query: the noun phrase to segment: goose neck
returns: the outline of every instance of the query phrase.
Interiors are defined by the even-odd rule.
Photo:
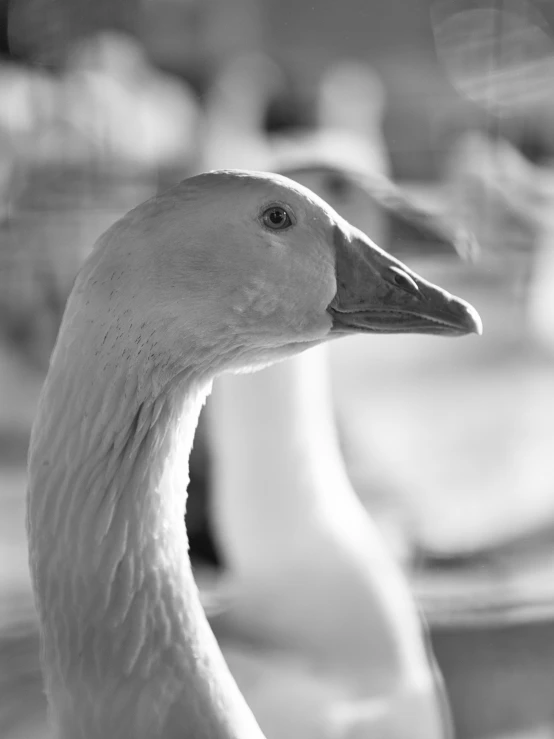
[[[137,351],[125,344],[117,356],[104,354],[93,339],[90,343],[97,351],[81,353],[62,340],[56,350],[41,400],[32,440],[29,465],[28,522],[31,571],[41,627],[43,668],[52,716],[61,737],[90,739],[128,736],[166,739],[183,735],[224,739],[262,736],[229,673],[202,611],[190,567],[184,520],[189,453],[201,405],[210,386],[203,368],[192,355],[179,372],[137,361]]]

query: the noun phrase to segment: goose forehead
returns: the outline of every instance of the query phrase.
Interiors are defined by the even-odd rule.
[[[202,179],[199,183],[208,198],[213,194],[217,199],[217,189],[222,195],[237,201],[251,202],[256,205],[261,205],[270,200],[280,201],[306,210],[322,217],[327,220],[336,220],[336,213],[328,204],[312,191],[300,184],[283,176],[277,174],[264,172],[253,172],[237,170],[229,170],[199,175]]]
[[[184,254],[194,254],[194,264],[201,266],[209,254],[225,254],[230,241],[241,242],[247,247],[257,235],[281,244],[316,243],[322,248],[331,245],[333,227],[347,228],[343,220],[329,205],[310,190],[285,177],[273,174],[236,171],[219,171],[201,174],[183,182],[131,211],[102,236],[93,255],[89,258],[90,268],[98,262],[108,272],[126,273],[131,263],[131,254],[136,255],[136,261],[141,263],[142,256],[148,260],[153,256],[157,265],[166,263],[181,264]],[[264,207],[279,204],[291,207],[297,227],[274,233],[260,229],[259,218]]]

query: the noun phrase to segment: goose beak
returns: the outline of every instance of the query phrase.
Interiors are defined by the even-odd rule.
[[[335,243],[337,292],[328,309],[333,321],[332,332],[336,334],[371,333],[412,333],[460,336],[472,333],[482,334],[482,322],[477,312],[470,304],[422,278],[396,259],[374,245],[364,234],[354,229],[351,235],[346,234],[341,227],[335,226]]]

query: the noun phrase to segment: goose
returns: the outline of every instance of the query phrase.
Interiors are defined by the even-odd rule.
[[[273,143],[273,148],[279,162],[290,165],[304,161],[317,160],[359,169],[365,173],[390,175],[390,164],[382,127],[386,104],[385,89],[377,73],[365,61],[347,59],[335,63],[324,71],[319,82],[316,101],[316,125],[314,129],[299,131],[290,136],[276,137]]]
[[[549,284],[554,268],[549,209],[552,195],[552,177],[548,167],[536,166],[526,159],[508,140],[501,138],[494,140],[479,131],[469,131],[458,138],[447,162],[446,173],[451,204],[451,212],[456,211],[457,218],[475,233],[481,246],[486,266],[493,268],[510,290],[509,301],[504,301],[501,307],[504,317],[510,309],[518,311],[512,320],[504,323],[510,330],[512,343],[515,335],[518,351],[523,341],[527,349],[551,354],[554,318]],[[514,292],[520,299],[519,304],[511,299]]]
[[[211,523],[218,548],[227,570],[211,593],[214,603],[224,603],[211,622],[229,667],[262,729],[270,739],[301,739],[371,735],[402,738],[441,739],[447,735],[447,709],[428,655],[418,613],[406,580],[348,479],[337,440],[331,404],[326,347],[319,347],[252,375],[222,376],[215,385],[211,400],[212,482]]]
[[[286,86],[285,74],[269,56],[258,53],[246,53],[234,56],[221,68],[208,93],[202,130],[202,143],[198,167],[201,171],[228,167],[256,167],[260,169],[292,168],[317,163],[338,166],[374,175],[390,175],[390,168],[382,128],[385,100],[385,91],[380,79],[370,66],[360,61],[341,61],[324,72],[319,85],[316,103],[315,126],[293,128],[286,133],[269,135],[265,129],[266,115],[271,102]]]
[[[36,150],[36,141],[42,128],[49,123],[55,114],[56,104],[56,87],[53,78],[48,74],[35,69],[31,70],[21,65],[2,62],[0,66],[0,97],[2,104],[0,111],[0,224],[5,225],[12,215],[15,200],[21,189],[23,177],[22,172],[27,164],[32,161]]]
[[[453,146],[446,161],[445,173],[451,208],[456,209],[461,217],[476,235],[485,255],[500,254],[501,260],[506,261],[525,250],[536,241],[538,226],[536,214],[540,199],[540,190],[533,167],[508,141],[502,138],[495,140],[479,131],[470,130],[459,137]]]
[[[214,376],[225,371],[253,370],[332,339],[354,333],[412,332],[456,336],[483,330],[475,308],[430,283],[375,246],[367,236],[349,225],[313,193],[280,176],[242,171],[220,171],[192,177],[132,210],[100,238],[78,275],[69,298],[32,429],[28,467],[27,520],[30,568],[41,633],[42,661],[51,718],[61,737],[213,738],[263,737],[224,661],[201,608],[188,557],[186,533],[182,524],[185,505],[186,468],[179,462],[188,456],[198,415]]]
[[[86,137],[96,163],[100,159],[105,167],[116,157],[119,171],[123,165],[139,171],[157,167],[173,167],[177,164],[183,171],[190,162],[199,124],[199,105],[191,88],[184,83],[161,73],[151,66],[142,47],[131,37],[121,32],[104,31],[81,41],[70,51],[61,85],[61,94],[63,102],[62,117],[76,130]]]

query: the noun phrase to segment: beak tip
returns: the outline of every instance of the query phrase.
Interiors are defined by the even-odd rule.
[[[458,335],[467,335],[474,334],[481,336],[483,332],[483,325],[482,320],[477,310],[468,302],[460,298],[454,296],[450,296],[448,311],[449,317],[452,322],[452,326],[456,328]]]
[[[470,333],[474,333],[480,337],[483,333],[483,325],[482,320],[479,314],[475,308],[469,304],[466,304],[466,308],[468,319],[468,326],[470,329]]]

